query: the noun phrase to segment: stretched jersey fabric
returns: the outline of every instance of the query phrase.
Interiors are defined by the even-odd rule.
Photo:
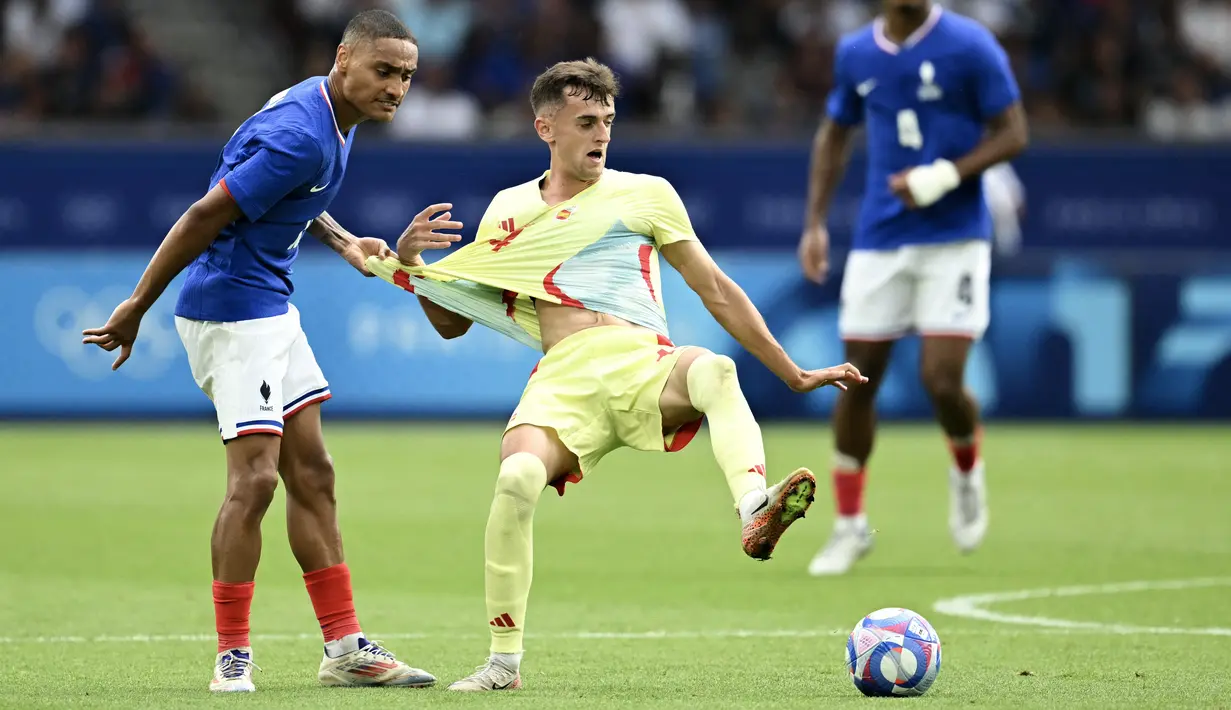
[[[242,124],[224,146],[208,187],[221,185],[241,208],[243,216],[223,229],[211,245],[189,267],[174,313],[178,316],[198,321],[233,322],[287,314],[293,288],[290,277],[300,242],[309,223],[326,211],[342,184],[354,130],[343,136],[336,122],[325,77],[314,77],[273,96],[263,108]]]
[[[1021,98],[1005,52],[990,31],[970,19],[934,6],[928,20],[901,46],[886,38],[882,19],[843,37],[836,50],[835,85],[828,99],[827,112],[832,121],[847,127],[866,122],[868,164],[864,197],[853,241],[854,249],[887,250],[910,244],[934,244],[991,237],[992,227],[980,180],[967,180],[932,206],[911,211],[889,190],[889,178],[895,173],[942,158],[953,160],[970,152],[982,138],[986,124]]]
[[[439,261],[423,267],[407,267],[394,258],[368,260],[369,270],[382,278],[534,348],[541,349],[541,337],[534,303],[537,299],[613,315],[669,338],[661,290],[658,248],[674,242],[697,239],[681,199],[667,180],[654,176],[605,170],[601,178],[576,196],[557,205],[547,205],[541,198],[539,183],[549,172],[532,181],[497,193],[481,221],[475,241]]]

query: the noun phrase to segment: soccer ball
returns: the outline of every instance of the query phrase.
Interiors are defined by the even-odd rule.
[[[867,696],[920,696],[931,687],[939,673],[941,662],[941,642],[934,629],[923,617],[912,611],[902,608],[885,608],[870,613],[859,622],[848,638],[846,646],[846,663],[855,687]]]

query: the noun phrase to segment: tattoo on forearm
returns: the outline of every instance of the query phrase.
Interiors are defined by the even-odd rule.
[[[349,246],[354,237],[327,213],[323,213],[311,223],[308,229],[309,233],[336,252],[341,253]]]

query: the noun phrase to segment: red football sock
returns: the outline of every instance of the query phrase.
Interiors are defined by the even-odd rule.
[[[949,446],[956,466],[961,473],[969,473],[974,467],[979,457],[979,451],[982,433],[980,428],[971,437],[964,439],[949,439]]]
[[[336,565],[303,574],[305,583],[326,642],[334,641],[361,631],[354,606],[350,572],[345,562]]]
[[[835,468],[832,473],[832,480],[838,515],[847,517],[857,515],[863,512],[863,495],[866,479],[866,469],[862,467],[854,470],[839,468]]]
[[[212,591],[215,613],[219,653],[235,648],[250,647],[250,630],[249,621],[250,609],[254,591],[254,582],[230,583],[213,581]]]

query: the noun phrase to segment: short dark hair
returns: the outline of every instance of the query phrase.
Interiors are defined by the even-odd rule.
[[[620,92],[619,82],[611,68],[592,58],[582,60],[556,63],[536,78],[531,91],[530,102],[536,116],[543,110],[555,110],[564,105],[566,95],[579,96],[585,101],[596,100],[606,104],[618,97]]]
[[[361,41],[373,41],[386,38],[406,40],[417,46],[417,40],[407,26],[392,13],[385,10],[373,9],[357,13],[348,23],[342,36],[341,45],[352,46]]]

